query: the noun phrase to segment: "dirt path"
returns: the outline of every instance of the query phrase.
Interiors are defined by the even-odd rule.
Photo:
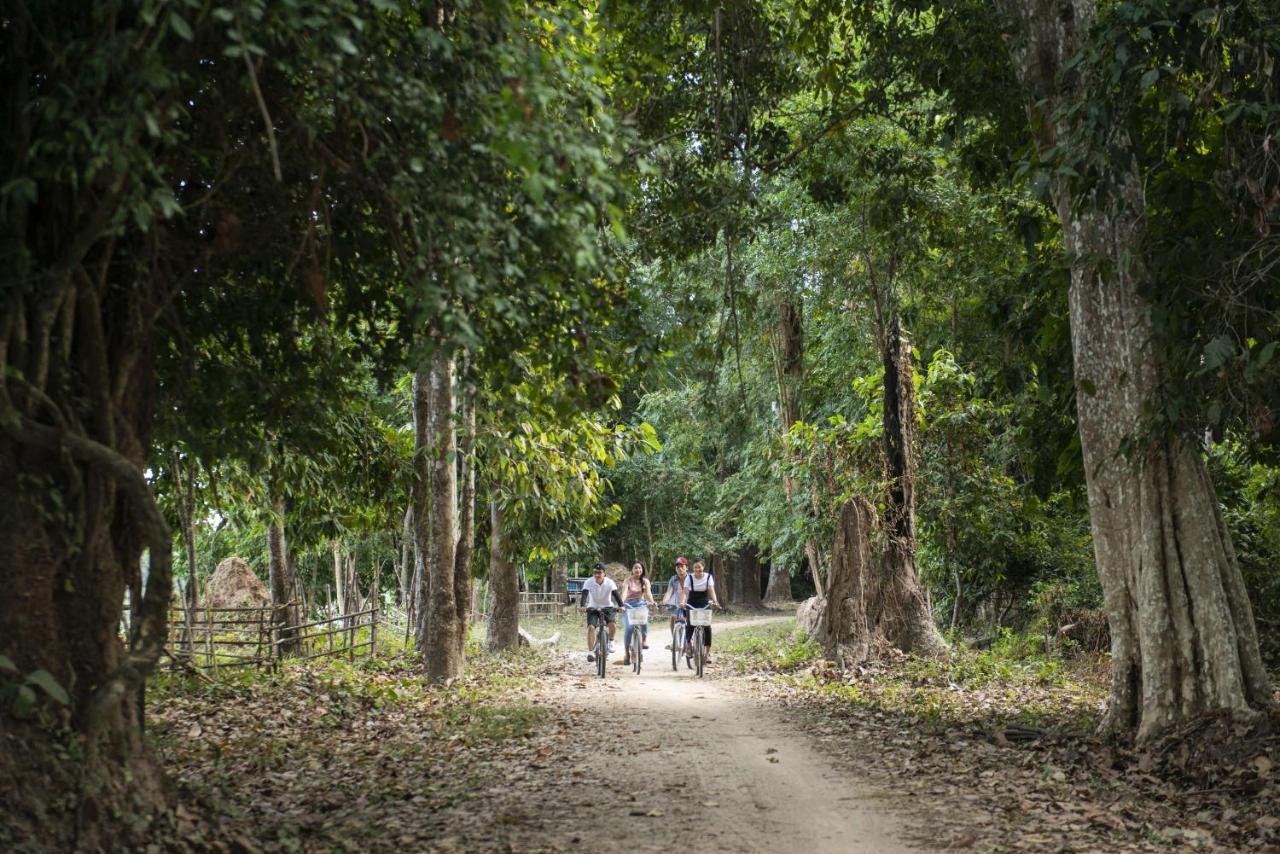
[[[888,852],[908,850],[896,833],[897,822],[883,810],[875,794],[827,761],[804,734],[765,704],[732,691],[711,672],[701,681],[681,661],[679,672],[672,672],[669,652],[657,641],[640,676],[621,666],[611,666],[604,681],[595,678],[582,652],[566,653],[567,679],[547,692],[546,701],[582,721],[582,731],[598,731],[598,737],[575,739],[567,746],[573,790],[556,796],[580,803],[586,815],[605,815],[620,834],[614,840],[583,832],[579,839],[595,850],[666,850],[687,845],[690,831],[701,840],[692,848],[711,851]],[[784,620],[789,617],[768,617],[718,624],[717,631]],[[602,796],[587,787],[602,778],[612,781]],[[634,785],[617,784],[635,766]]]

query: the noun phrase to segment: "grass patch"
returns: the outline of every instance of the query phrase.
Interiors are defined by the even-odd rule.
[[[715,636],[715,648],[717,652],[730,656],[734,668],[740,673],[763,670],[785,673],[795,671],[811,664],[821,657],[822,650],[819,645],[809,640],[804,633],[796,629],[794,619],[788,621],[734,629]]]
[[[739,672],[776,673],[787,685],[843,705],[878,713],[933,730],[961,727],[1002,728],[1015,725],[1039,730],[1088,731],[1095,726],[1106,695],[1105,669],[1092,662],[1070,662],[1046,656],[1034,643],[1006,631],[987,649],[978,650],[955,641],[947,653],[933,660],[900,654],[842,673],[823,660],[823,651],[790,621],[728,632],[715,644]]]

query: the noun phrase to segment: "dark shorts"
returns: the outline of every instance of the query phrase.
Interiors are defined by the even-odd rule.
[[[603,623],[614,624],[616,621],[616,609],[612,607],[601,609],[587,609],[587,616],[588,626],[599,626]]]

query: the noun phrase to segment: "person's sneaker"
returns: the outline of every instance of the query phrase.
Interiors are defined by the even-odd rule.
[[[595,655],[592,653],[588,653],[587,657],[587,661],[590,662],[594,662],[595,660]]]
[[[642,646],[643,649],[648,649],[649,647],[650,646],[646,643],[643,643]]]
[[[611,653],[615,652],[615,647],[614,643],[611,639],[608,643],[608,652]]]
[[[630,666],[631,662],[630,656],[625,656],[619,663],[625,666]]]

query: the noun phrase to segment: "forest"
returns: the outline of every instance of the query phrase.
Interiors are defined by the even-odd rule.
[[[0,595],[0,850],[15,851],[665,850],[703,833],[708,850],[1265,851],[1280,844],[1280,14],[1273,0],[672,0],[666,3],[481,0],[0,0]],[[583,626],[593,566],[630,593],[638,561],[653,614],[618,616],[617,653]],[[704,563],[720,608],[705,636],[668,616],[668,604],[704,604],[676,558]]]

